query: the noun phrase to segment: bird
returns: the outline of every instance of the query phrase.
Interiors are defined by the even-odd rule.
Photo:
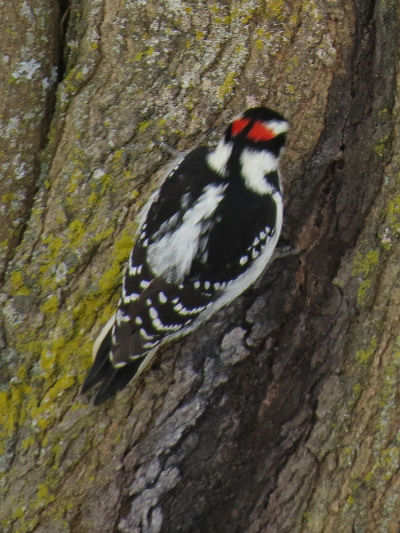
[[[231,302],[255,282],[273,259],[282,228],[283,216],[283,195],[279,161],[290,125],[279,113],[266,107],[254,107],[244,111],[230,123],[220,141],[214,148],[200,145],[185,155],[169,173],[143,209],[134,245],[130,254],[122,285],[122,292],[116,311],[103,328],[93,346],[93,363],[81,388],[83,394],[96,384],[95,406],[102,403],[123,388],[149,365],[160,346],[173,339],[190,333],[207,320],[217,311]]]

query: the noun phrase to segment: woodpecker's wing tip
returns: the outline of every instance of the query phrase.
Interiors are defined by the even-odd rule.
[[[140,368],[143,358],[138,358],[122,368],[117,368],[111,367],[110,372],[106,375],[94,399],[94,405],[99,405],[103,403],[125,387],[137,374],[137,373]]]
[[[81,395],[85,394],[90,387],[87,382],[87,377],[82,384],[79,391],[79,395]]]
[[[80,395],[87,393],[87,391],[95,385],[101,378],[102,377],[95,378],[98,376],[94,376],[89,372],[81,386],[79,392]]]
[[[112,396],[113,395],[107,394],[109,395],[105,395],[99,392],[98,392],[94,398],[93,400],[93,404],[96,408],[97,407],[102,404]]]
[[[114,313],[103,327],[100,332],[95,341],[93,345],[92,354],[92,360],[94,361],[102,345],[104,340],[111,330],[112,326],[113,326],[115,321],[116,313]]]
[[[97,383],[107,378],[113,370],[109,356],[111,344],[111,329],[115,316],[114,314],[103,328],[96,340],[93,349],[94,361],[81,387],[80,392],[82,395]]]

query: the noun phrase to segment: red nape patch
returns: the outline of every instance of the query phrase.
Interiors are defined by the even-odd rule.
[[[250,122],[250,119],[245,118],[241,118],[236,120],[232,123],[231,130],[231,135],[234,137],[240,133]]]
[[[256,121],[253,126],[247,134],[247,138],[255,142],[264,141],[268,141],[275,137],[276,135],[273,130],[265,126],[265,124],[260,121]]]

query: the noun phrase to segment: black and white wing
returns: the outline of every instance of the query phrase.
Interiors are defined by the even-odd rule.
[[[102,333],[100,346],[96,346],[95,361],[82,387],[82,393],[99,381],[103,382],[94,402],[99,403],[121,388],[144,368],[157,347],[168,338],[177,336],[184,330],[189,330],[191,325],[219,296],[219,287],[207,280],[201,280],[201,276],[191,276],[192,265],[197,261],[201,262],[205,254],[216,208],[221,201],[227,185],[204,164],[206,148],[199,148],[190,154],[169,176],[147,212],[147,216],[138,232],[138,238],[130,256],[123,283],[122,294],[114,319],[106,325],[106,331]]]

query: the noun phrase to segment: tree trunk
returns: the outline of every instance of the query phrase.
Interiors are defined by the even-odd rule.
[[[400,519],[400,410],[398,406],[400,354],[398,315],[400,300],[400,143],[398,127],[399,10],[397,1],[256,0],[241,2],[158,2],[98,0],[71,3],[31,0],[2,6],[2,114],[1,247],[5,275],[2,294],[0,405],[0,531],[21,533],[176,532],[399,532]],[[276,261],[257,285],[193,334],[160,350],[154,364],[137,383],[96,409],[88,397],[79,395],[79,387],[91,362],[91,346],[97,332],[113,312],[119,295],[122,272],[133,242],[138,212],[170,161],[162,142],[186,151],[199,143],[214,144],[229,121],[244,108],[257,104],[270,106],[290,120],[292,128],[283,163],[286,201],[284,236],[301,251],[300,255]]]

